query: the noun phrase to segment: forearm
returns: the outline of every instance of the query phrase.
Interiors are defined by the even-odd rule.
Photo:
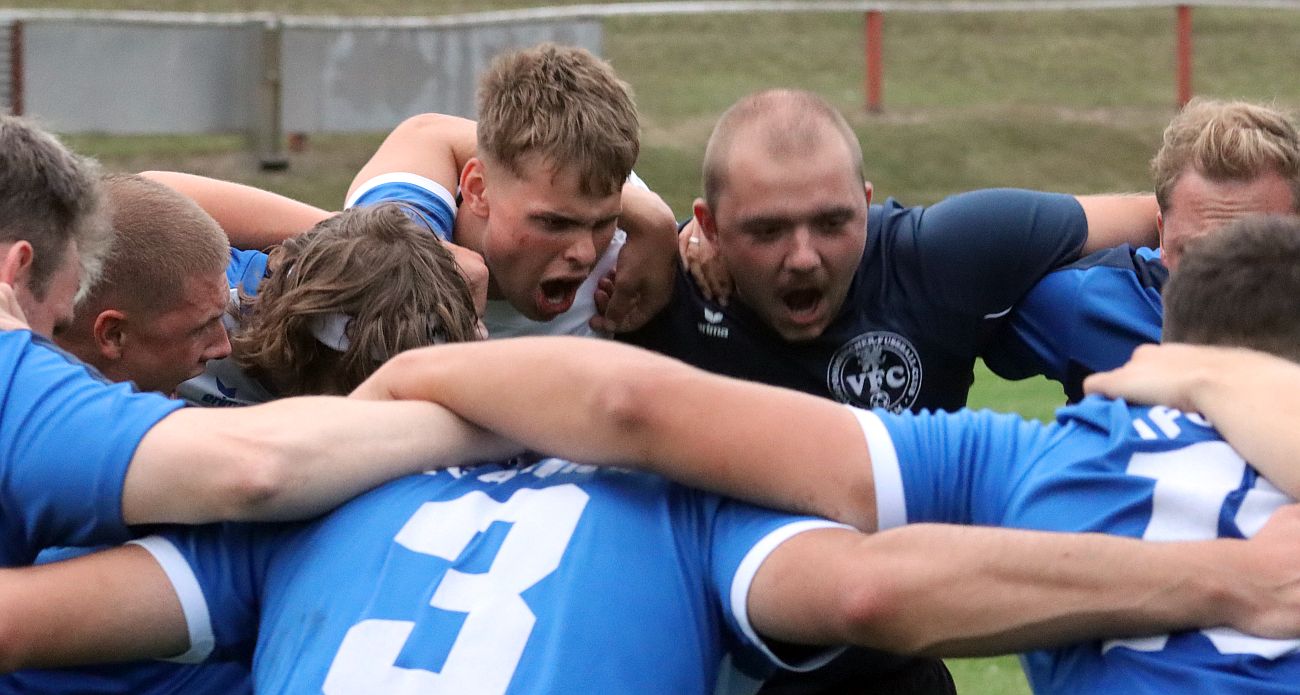
[[[676,220],[671,210],[661,197],[650,190],[634,184],[627,184],[623,187],[619,225],[628,234],[628,243],[646,243],[654,245],[670,262],[676,258],[677,225]]]
[[[334,213],[271,192],[237,183],[177,172],[149,171],[140,175],[168,186],[189,197],[214,218],[226,233],[233,247],[246,249],[265,249],[308,230]]]
[[[1300,365],[1271,355],[1240,349],[1217,350],[1212,361],[1195,369],[1189,378],[1187,407],[1206,416],[1239,454],[1293,499],[1300,499]]]
[[[1247,609],[1247,598],[1224,568],[1229,553],[1240,550],[1242,540],[1159,544],[1109,536],[1049,533],[919,524],[861,539],[862,619],[854,626],[853,641],[869,646],[944,656],[959,656],[1007,653],[1100,637],[1122,637],[1160,633],[1179,629],[1224,625],[1240,620]]]
[[[1168,343],[1138,346],[1129,363],[1116,370],[1092,375],[1085,382],[1085,391],[1140,403],[1161,404],[1204,414],[1243,457],[1293,499],[1300,498],[1300,431],[1295,424],[1300,421],[1300,365],[1269,354],[1242,349]]]
[[[372,403],[341,398],[313,397],[285,399],[264,405],[238,409],[181,410],[160,422],[143,440],[128,470],[123,497],[123,514],[127,523],[203,523],[222,520],[279,520],[305,518],[324,512],[360,493],[396,477],[431,469],[490,459],[511,454],[515,448],[435,406],[424,403]]]
[[[864,438],[851,412],[832,402],[792,391],[711,375],[660,355],[606,341],[571,338],[533,338],[435,347],[399,355],[360,388],[371,396],[434,401],[485,428],[532,449],[580,461],[641,468],[690,485],[775,507],[822,515],[869,530],[875,524],[874,484]],[[729,409],[727,403],[745,404],[743,408]]]

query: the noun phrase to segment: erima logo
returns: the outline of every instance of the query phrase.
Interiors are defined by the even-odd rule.
[[[860,407],[889,409],[894,412],[901,412],[910,408],[916,401],[922,381],[922,370],[918,352],[907,339],[893,332],[877,331],[862,334],[847,342],[836,351],[828,366],[827,385],[838,401]]]
[[[697,323],[698,330],[703,335],[721,339],[725,339],[729,337],[729,329],[725,326],[720,325],[726,316],[721,310],[715,311],[704,306],[703,311],[704,322]]]
[[[226,386],[218,377],[214,376],[216,387],[221,394],[228,398],[234,398],[238,388]]]

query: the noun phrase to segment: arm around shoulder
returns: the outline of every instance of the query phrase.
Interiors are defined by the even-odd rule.
[[[126,475],[122,500],[123,518],[129,524],[160,523],[203,523],[226,520],[279,520],[305,518],[328,510],[348,499],[388,480],[432,468],[456,465],[513,453],[514,447],[429,403],[379,403],[333,397],[298,397],[245,408],[219,409],[182,408],[163,419],[146,434],[136,451]]]
[[[219,223],[226,233],[232,245],[242,249],[265,249],[306,231],[333,213],[272,192],[238,183],[185,173],[164,171],[145,171],[141,176],[169,186],[193,200]]]

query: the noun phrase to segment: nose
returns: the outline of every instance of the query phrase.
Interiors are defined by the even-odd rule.
[[[228,333],[223,325],[218,322],[217,329],[217,335],[212,343],[204,353],[202,357],[204,362],[209,360],[222,359],[228,357],[232,351]]]
[[[809,272],[819,267],[821,262],[820,256],[813,242],[813,235],[807,225],[801,224],[796,228],[791,236],[790,247],[786,256],[786,269],[797,272]]]
[[[608,236],[597,232],[588,233],[584,232],[575,235],[575,240],[565,251],[565,259],[573,268],[578,269],[590,270],[594,266],[600,255],[608,245]]]

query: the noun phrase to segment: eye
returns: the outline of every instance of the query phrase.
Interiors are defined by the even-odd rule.
[[[846,226],[851,218],[851,214],[838,214],[826,215],[817,217],[813,222],[813,226],[816,231],[821,234],[830,235],[837,234],[845,230]]]

